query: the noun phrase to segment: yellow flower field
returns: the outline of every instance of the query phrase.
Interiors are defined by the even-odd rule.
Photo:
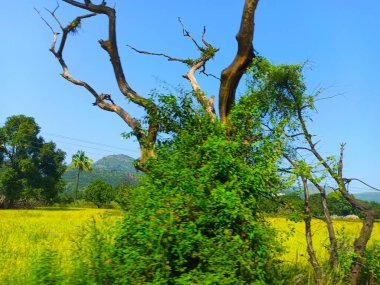
[[[40,254],[46,249],[52,249],[57,250],[58,254],[62,256],[63,260],[69,256],[72,245],[72,239],[82,224],[93,217],[108,216],[120,216],[119,212],[115,210],[93,209],[65,208],[60,209],[50,208],[49,209],[27,210],[0,210],[0,284],[23,284],[27,278],[34,263]]]
[[[98,219],[102,217],[112,221],[122,216],[120,212],[116,210],[92,209],[66,208],[61,209],[49,208],[48,209],[26,210],[0,210],[0,284],[25,284],[30,274],[33,264],[46,249],[51,249],[55,251],[62,257],[63,267],[69,269],[70,265],[69,259],[73,245],[72,241],[84,223],[92,218]],[[268,221],[280,232],[280,237],[284,237],[284,244],[288,251],[281,257],[288,264],[307,264],[307,257],[303,222],[295,223],[282,218],[269,218]],[[314,234],[313,240],[315,249],[319,258],[323,261],[327,259],[328,238],[326,228],[322,221],[314,220],[312,225]],[[342,228],[348,238],[353,238],[360,232],[361,221],[334,221],[338,237],[342,234]],[[370,244],[376,240],[380,242],[380,224],[376,222]]]
[[[287,251],[281,259],[292,264],[306,264],[308,261],[308,257],[306,249],[305,230],[304,222],[300,222],[296,223],[285,219],[286,218],[269,218],[268,220],[281,234],[281,236],[285,237],[290,234],[289,240],[285,240],[284,244],[287,249]],[[329,242],[327,229],[325,224],[323,221],[314,219],[312,222],[313,240],[313,245],[318,259],[325,262],[328,258],[328,250]],[[362,223],[361,221],[351,220],[333,220],[333,223],[336,233],[338,239],[344,237],[352,242],[359,235]],[[380,242],[380,222],[375,223],[369,245],[376,241]]]

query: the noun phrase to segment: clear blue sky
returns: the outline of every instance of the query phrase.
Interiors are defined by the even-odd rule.
[[[380,32],[379,1],[327,0],[316,1],[294,0],[261,0],[258,7],[254,43],[256,50],[276,63],[290,63],[310,61],[314,69],[305,73],[310,91],[322,87],[327,88],[325,96],[340,95],[332,99],[319,102],[311,129],[322,140],[319,146],[322,154],[338,154],[340,142],[346,142],[345,177],[357,177],[380,189],[380,153],[378,146],[380,139],[379,85],[380,71]],[[67,152],[68,158],[79,149],[83,149],[95,160],[105,155],[122,152],[136,158],[139,154],[137,144],[131,140],[122,140],[120,134],[129,129],[115,114],[106,112],[92,106],[93,97],[84,90],[65,81],[60,75],[60,67],[49,50],[52,34],[33,9],[55,8],[55,0],[31,0],[26,1],[6,1],[0,12],[0,97],[0,126],[4,123],[7,117],[18,114],[33,116],[42,129],[44,139],[55,141],[60,148]],[[194,47],[182,34],[176,18],[180,17],[194,36],[200,36],[203,25],[207,26],[207,40],[221,49],[214,61],[209,64],[208,71],[217,74],[230,63],[236,51],[235,35],[239,26],[244,0],[197,0],[189,1],[167,0],[118,0],[116,4],[118,19],[118,41],[125,72],[130,85],[143,96],[166,80],[168,84],[188,86],[182,75],[187,72],[184,66],[160,58],[138,55],[124,45],[129,44],[138,48],[186,58],[196,55]],[[75,37],[70,39],[66,48],[65,57],[73,76],[88,81],[101,93],[111,93],[116,102],[125,106],[127,102],[118,92],[107,55],[98,45],[97,40],[106,37],[105,18],[101,16],[84,22],[83,27]],[[57,13],[65,24],[82,11],[62,3]],[[218,94],[218,82],[211,78],[199,78],[201,86],[210,94]],[[130,104],[127,108],[138,118],[142,113]],[[366,187],[355,183],[353,190]],[[114,1],[107,1],[112,5]]]

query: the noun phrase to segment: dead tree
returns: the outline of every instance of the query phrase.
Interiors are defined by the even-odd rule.
[[[312,230],[311,226],[312,210],[310,207],[309,200],[310,194],[307,182],[308,180],[319,190],[324,215],[323,220],[326,224],[328,232],[330,244],[329,253],[330,253],[330,257],[329,261],[332,269],[336,269],[338,261],[338,254],[337,241],[333,224],[328,207],[326,194],[324,188],[320,185],[309,167],[305,167],[301,166],[301,163],[290,157],[288,154],[284,153],[285,158],[292,166],[297,176],[299,176],[302,182],[304,193],[304,212],[305,216],[304,220],[305,224],[305,233],[307,246],[307,250],[309,257],[309,261],[313,268],[317,284],[322,284],[323,278],[322,270],[314,252],[312,240]]]
[[[159,110],[159,106],[136,91],[130,86],[125,75],[119,54],[117,42],[116,21],[116,12],[114,8],[107,5],[106,1],[102,0],[100,4],[95,4],[89,0],[82,1],[68,0],[62,0],[63,2],[86,11],[86,14],[77,17],[65,26],[60,21],[57,15],[58,7],[49,13],[59,25],[60,31],[54,30],[47,20],[41,16],[53,33],[53,39],[50,49],[62,67],[62,77],[74,84],[85,88],[95,99],[94,105],[104,110],[116,113],[131,129],[133,134],[139,142],[140,150],[139,168],[143,170],[145,161],[150,157],[155,157],[155,146],[159,125],[156,114]],[[147,126],[143,126],[137,119],[131,116],[127,109],[121,106],[113,95],[100,93],[87,82],[73,77],[69,72],[68,65],[64,58],[63,53],[70,34],[76,31],[87,18],[93,17],[104,14],[108,19],[108,38],[99,40],[100,47],[108,54],[119,89],[123,96],[133,103],[143,108],[148,118]],[[235,101],[235,92],[241,78],[253,58],[253,40],[255,11],[259,0],[245,0],[240,28],[236,37],[238,44],[238,50],[232,63],[222,72],[220,80],[219,103],[219,109],[220,121],[225,124],[228,120],[228,116]],[[187,65],[189,69],[183,77],[189,81],[197,101],[203,106],[208,114],[218,120],[215,110],[214,97],[207,98],[196,78],[196,72],[207,74],[205,70],[206,64],[219,50],[205,40],[205,28],[202,35],[202,44],[201,46],[180,22],[183,28],[183,35],[191,39],[200,53],[199,57],[193,60],[176,58],[165,54],[142,51],[132,47],[135,51],[140,53],[165,57],[169,60],[180,62]]]
[[[362,260],[364,257],[366,246],[371,236],[375,219],[375,211],[368,205],[361,202],[350,195],[345,184],[346,180],[343,175],[343,157],[345,144],[341,144],[339,158],[336,164],[330,164],[328,159],[323,157],[317,149],[316,144],[313,140],[311,135],[307,127],[303,112],[305,106],[296,105],[296,112],[298,121],[307,147],[296,147],[296,149],[306,151],[312,154],[322,169],[334,181],[337,186],[336,190],[340,192],[345,199],[356,209],[360,210],[363,214],[364,218],[361,230],[359,236],[355,239],[353,247],[355,255],[350,268],[350,274],[349,283],[355,285],[359,283]],[[336,264],[337,258],[336,243],[333,225],[329,215],[327,202],[324,189],[320,185],[316,179],[315,180],[309,168],[307,171],[301,171],[300,175],[312,182],[320,192],[324,213],[325,219],[329,233],[331,247],[330,251],[332,264]],[[288,156],[285,155],[286,159],[290,162],[295,169],[299,169],[299,164],[298,164]]]

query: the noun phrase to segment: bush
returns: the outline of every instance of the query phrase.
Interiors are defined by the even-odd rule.
[[[362,277],[361,284],[367,284],[371,285],[380,284],[380,266],[379,262],[380,258],[380,244],[378,243],[374,243],[373,245],[368,247],[366,250],[364,262],[361,277]]]
[[[33,274],[30,278],[30,284],[43,285],[48,285],[61,284],[63,281],[63,275],[60,271],[61,266],[60,265],[61,260],[57,252],[51,249],[45,249],[37,259],[33,266],[34,267]]]
[[[93,181],[85,188],[84,193],[84,198],[85,200],[93,203],[99,208],[106,204],[109,204],[114,198],[115,200],[115,192],[110,184],[107,183],[101,180],[98,179]]]
[[[247,163],[246,148],[241,147],[240,143],[228,139],[225,131],[215,123],[209,122],[196,124],[196,129],[184,130],[171,141],[164,143],[158,151],[158,159],[151,160],[148,165],[149,170],[143,178],[139,187],[129,189],[125,206],[126,215],[117,232],[112,260],[115,284],[261,284],[268,283],[275,284],[275,280],[269,281],[272,275],[267,273],[275,266],[273,261],[280,247],[274,240],[276,232],[261,219],[257,211],[257,201],[261,191],[267,191],[268,163],[264,169],[258,164],[254,166]]]

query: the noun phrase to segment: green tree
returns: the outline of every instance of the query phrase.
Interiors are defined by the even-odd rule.
[[[330,212],[331,215],[344,216],[353,214],[356,215],[360,215],[360,210],[356,209],[344,198],[340,192],[336,191],[330,193],[326,196]],[[323,210],[321,200],[319,194],[314,194],[310,196],[310,198],[312,211],[314,215],[319,216],[323,216]]]
[[[126,216],[115,233],[116,237],[111,260],[107,283],[118,282],[127,284],[275,284],[271,270],[275,268],[274,260],[280,248],[273,239],[275,232],[259,215],[257,203],[262,193],[275,192],[280,182],[276,172],[278,165],[278,156],[274,150],[277,143],[267,139],[253,148],[240,139],[242,134],[238,131],[233,135],[203,112],[187,111],[187,117],[180,120],[182,127],[177,134],[160,142],[160,147],[156,148],[157,158],[147,161],[148,171],[137,188],[129,188],[125,194],[127,198],[125,202]],[[259,126],[255,126],[254,132],[259,131]]]
[[[4,126],[0,128],[0,194],[5,196],[7,206],[11,208],[14,202],[21,199],[26,200],[42,200],[49,203],[54,201],[62,190],[64,185],[63,181],[61,177],[65,170],[64,160],[65,156],[64,152],[56,148],[56,145],[52,142],[45,142],[43,138],[39,135],[40,129],[33,118],[22,115],[8,117]]]
[[[93,162],[93,160],[86,156],[84,151],[79,150],[77,153],[72,156],[72,162],[70,168],[77,168],[78,170],[77,175],[75,192],[74,197],[74,203],[77,199],[78,191],[80,175],[83,171],[87,171],[91,172],[93,170],[91,165]]]
[[[114,200],[116,195],[115,191],[111,185],[99,179],[93,181],[87,186],[86,187],[84,191],[84,198],[85,200],[93,203],[99,208],[104,205],[108,204],[113,200]]]

